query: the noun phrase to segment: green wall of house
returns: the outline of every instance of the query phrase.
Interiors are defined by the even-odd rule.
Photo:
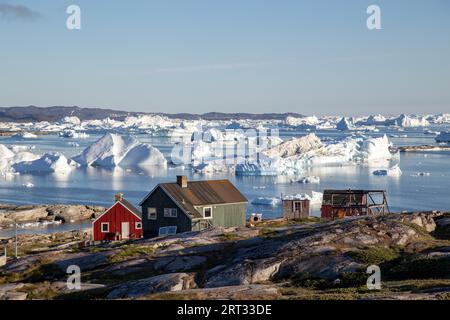
[[[212,206],[212,217],[211,221],[214,227],[244,227],[246,220],[246,203],[236,204],[216,205]],[[196,206],[196,209],[201,213],[203,213],[203,207],[211,207],[209,206]]]

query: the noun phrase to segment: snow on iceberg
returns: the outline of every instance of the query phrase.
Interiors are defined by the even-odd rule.
[[[105,167],[124,166],[145,166],[149,165],[156,166],[166,166],[167,162],[162,153],[157,149],[148,144],[142,143],[130,136],[122,136],[110,133],[108,133],[88,147],[79,155],[72,159],[83,166],[101,166]]]

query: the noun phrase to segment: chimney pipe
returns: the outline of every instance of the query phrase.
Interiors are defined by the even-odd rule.
[[[115,196],[115,201],[122,201],[123,199],[123,194],[121,193],[116,193]]]
[[[182,188],[187,188],[187,176],[183,175],[179,175],[181,176],[177,176],[177,184]]]

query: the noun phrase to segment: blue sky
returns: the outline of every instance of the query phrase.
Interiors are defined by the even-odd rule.
[[[0,106],[35,105],[75,105],[87,107],[109,107],[133,111],[156,112],[297,112],[305,114],[387,114],[428,112],[433,113],[450,112],[450,2],[446,0],[399,0],[393,1],[339,0],[258,0],[195,0],[127,1],[85,0],[61,1],[57,0],[25,1],[0,0]],[[70,32],[66,27],[66,7],[74,3],[81,7],[82,30]],[[373,3],[381,6],[382,30],[369,31],[366,27],[366,8]],[[30,12],[2,12],[2,4],[20,5]]]

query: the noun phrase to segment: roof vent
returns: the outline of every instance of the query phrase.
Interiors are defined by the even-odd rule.
[[[181,176],[177,176],[177,184],[182,188],[187,188],[187,176],[183,175],[179,175]]]
[[[116,193],[115,196],[115,201],[122,201],[123,199],[123,193]]]

